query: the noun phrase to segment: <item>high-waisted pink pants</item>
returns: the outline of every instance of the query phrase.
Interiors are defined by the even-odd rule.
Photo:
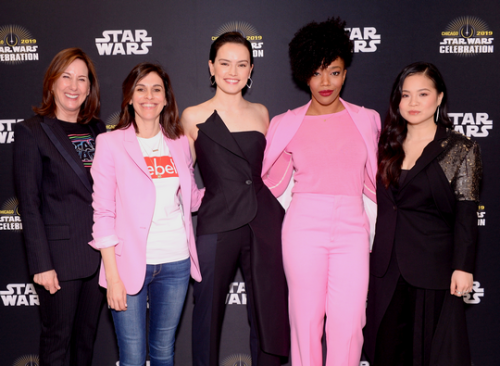
[[[362,197],[350,196],[295,193],[283,223],[283,251],[284,267],[289,289],[289,305],[291,332],[291,365],[296,366],[322,366],[322,338],[325,314],[326,320],[327,366],[359,366],[363,340],[362,329],[365,324],[365,316],[369,267],[369,228],[363,205]]]

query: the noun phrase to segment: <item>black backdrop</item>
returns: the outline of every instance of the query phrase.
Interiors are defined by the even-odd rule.
[[[110,125],[115,124],[121,96],[120,83],[135,64],[147,60],[161,63],[170,74],[180,110],[208,99],[213,95],[207,68],[208,52],[212,39],[225,30],[238,28],[252,41],[255,54],[254,85],[246,94],[247,99],[265,104],[272,116],[308,102],[309,96],[297,88],[291,79],[286,47],[299,27],[313,20],[321,21],[333,15],[344,18],[356,44],[356,53],[342,95],[348,101],[375,109],[384,117],[386,111],[391,85],[400,69],[411,62],[422,60],[435,63],[444,75],[449,90],[450,110],[457,129],[478,140],[482,148],[484,167],[484,179],[479,219],[480,235],[474,291],[468,302],[467,316],[474,366],[494,366],[500,364],[500,300],[498,263],[500,259],[499,238],[500,192],[494,188],[499,179],[500,136],[495,125],[499,119],[500,52],[495,37],[500,30],[500,3],[496,0],[486,0],[474,2],[444,0],[411,2],[394,0],[377,1],[361,0],[328,1],[324,0],[257,0],[251,1],[231,0],[161,0],[138,1],[134,0],[68,1],[19,0],[1,3],[0,16],[0,297],[0,365],[18,365],[37,361],[39,326],[37,297],[28,274],[22,240],[22,227],[12,180],[12,160],[13,124],[32,116],[31,107],[41,101],[43,75],[53,56],[64,47],[81,47],[94,60],[101,85],[101,118]],[[221,365],[229,365],[237,354],[248,360],[248,328],[246,320],[244,284],[238,276],[228,293],[228,308],[223,333]],[[101,318],[94,360],[96,366],[118,365],[117,349],[110,315],[106,307]],[[176,365],[191,365],[190,340],[192,294],[190,290],[179,330],[176,351]]]

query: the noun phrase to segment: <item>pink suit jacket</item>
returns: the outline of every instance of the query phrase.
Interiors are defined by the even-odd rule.
[[[364,199],[366,212],[370,223],[371,241],[372,243],[376,216],[376,184],[377,162],[378,141],[381,128],[380,116],[376,111],[355,105],[340,99],[341,102],[354,122],[364,141],[367,149],[368,155],[365,171],[365,179],[363,193],[370,200]],[[266,176],[279,159],[287,159],[285,149],[295,135],[304,119],[311,102],[305,105],[277,116],[272,119],[269,130],[266,137],[267,143],[263,161],[262,175],[265,181]],[[280,200],[286,207],[292,198],[286,197]],[[289,196],[292,188],[288,187],[285,193]],[[283,183],[288,185],[288,181]]]
[[[146,245],[149,228],[152,220],[155,204],[155,188],[136,137],[134,126],[122,130],[117,130],[98,136],[96,153],[91,170],[94,182],[93,205],[94,211],[93,240],[88,244],[97,249],[115,246],[115,255],[119,274],[128,294],[137,294],[143,286],[146,268]],[[192,225],[191,211],[196,211],[200,205],[204,191],[198,189],[194,180],[192,161],[187,138],[183,136],[175,140],[164,137],[177,169],[180,181],[180,201],[183,208],[184,222],[191,262],[191,276],[197,281],[201,281],[201,277]],[[107,288],[104,266],[101,264],[100,277],[100,285]]]

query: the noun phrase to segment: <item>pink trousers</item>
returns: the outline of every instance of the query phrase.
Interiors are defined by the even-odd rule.
[[[363,339],[362,330],[366,320],[365,316],[369,267],[369,227],[367,218],[364,212],[362,197],[295,193],[285,218],[283,228],[283,253],[284,267],[289,289],[289,307],[291,331],[291,365],[296,366],[322,366],[322,346],[321,342],[324,324],[326,331],[327,355],[326,366],[359,366]],[[326,313],[326,326],[324,322]]]

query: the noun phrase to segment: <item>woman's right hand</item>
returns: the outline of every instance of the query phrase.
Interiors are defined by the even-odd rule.
[[[127,310],[127,294],[123,282],[119,278],[116,280],[107,282],[107,301],[110,308],[119,311],[123,311]]]
[[[49,294],[54,294],[59,290],[61,289],[56,272],[55,270],[50,270],[48,271],[47,271],[35,274],[33,279],[35,283],[36,283],[42,286],[48,291],[51,293]]]

